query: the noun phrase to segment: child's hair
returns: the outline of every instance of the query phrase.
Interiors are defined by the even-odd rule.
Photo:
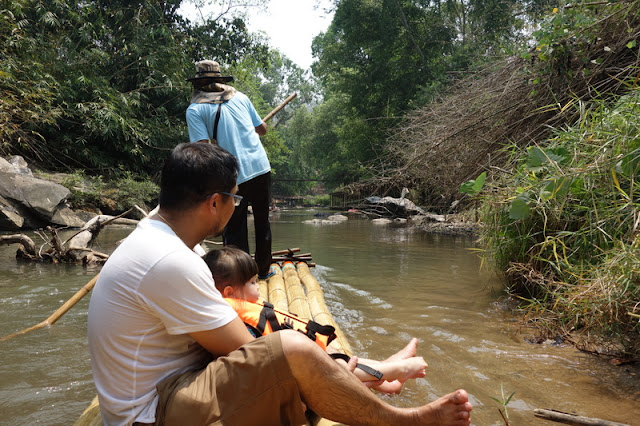
[[[221,293],[226,286],[239,287],[245,284],[254,276],[258,274],[258,266],[254,259],[247,253],[235,247],[228,246],[221,249],[208,251],[203,257],[205,262],[211,271],[214,279],[216,287]]]

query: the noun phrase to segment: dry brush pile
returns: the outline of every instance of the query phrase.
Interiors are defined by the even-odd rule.
[[[537,46],[521,57],[509,57],[461,80],[438,101],[408,115],[404,124],[391,136],[390,155],[398,166],[381,178],[381,184],[391,182],[421,191],[422,204],[443,209],[461,197],[459,190],[461,184],[485,171],[498,174],[509,173],[511,159],[528,146],[544,143],[551,130],[577,121],[575,103],[623,93],[640,77],[639,37],[640,33],[640,1],[634,1],[570,7],[552,16],[537,37]]]

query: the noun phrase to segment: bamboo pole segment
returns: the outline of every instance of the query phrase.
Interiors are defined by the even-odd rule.
[[[283,108],[292,100],[297,96],[297,93],[293,93],[288,97],[279,105],[275,108],[263,118],[263,122],[267,122],[270,119],[278,112]]]
[[[79,418],[75,422],[72,426],[101,426],[103,425],[100,413],[98,398],[99,397],[95,396],[90,404],[84,411]]]
[[[272,256],[284,255],[296,253],[300,251],[302,249],[298,248],[292,248],[290,249],[289,249],[274,251],[270,254],[272,254]]]
[[[553,421],[574,425],[612,426],[630,426],[627,424],[619,423],[595,418],[591,418],[572,414],[554,410],[542,409],[534,409],[534,416]]]
[[[269,287],[268,282],[270,278],[266,279],[267,280],[258,278],[259,294],[260,299],[268,302],[269,300]],[[276,270],[276,274],[278,274],[282,275],[282,271],[278,268],[278,264],[274,262],[271,266]]]
[[[259,292],[259,296],[261,300],[263,300],[267,301],[268,299],[268,281],[266,280],[258,280]]]
[[[286,291],[289,304],[289,312],[293,313],[299,318],[305,320],[311,319],[311,315],[308,303],[296,269],[292,262],[285,262],[282,268],[284,277]]]
[[[307,299],[313,320],[320,324],[328,324],[334,326],[337,337],[330,345],[339,351],[350,356],[353,354],[351,347],[344,334],[339,327],[330,313],[325,303],[324,294],[322,289],[316,279],[311,273],[308,265],[303,262],[298,262],[296,265],[300,279],[306,290]]]
[[[269,278],[268,283],[268,302],[274,305],[275,308],[286,312],[289,310],[284,280],[282,272],[280,268],[276,263],[271,266],[276,270],[276,274]]]
[[[0,342],[1,342],[37,329],[53,324],[76,304],[80,300],[88,293],[90,292],[95,285],[99,275],[97,275],[87,283],[59,308],[45,320],[38,324],[29,328],[22,330],[0,338]]]

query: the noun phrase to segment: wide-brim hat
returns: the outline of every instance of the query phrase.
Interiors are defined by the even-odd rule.
[[[233,81],[233,76],[223,76],[220,70],[220,65],[215,61],[209,60],[198,61],[195,65],[196,69],[196,74],[194,78],[187,78],[186,81],[194,81],[207,79],[211,80],[214,79],[218,81],[225,82],[229,82]]]

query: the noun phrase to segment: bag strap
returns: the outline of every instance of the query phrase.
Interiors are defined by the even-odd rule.
[[[217,129],[221,114],[221,109],[222,103],[218,104],[218,107],[214,123],[213,134],[213,138],[212,142],[217,144]]]

